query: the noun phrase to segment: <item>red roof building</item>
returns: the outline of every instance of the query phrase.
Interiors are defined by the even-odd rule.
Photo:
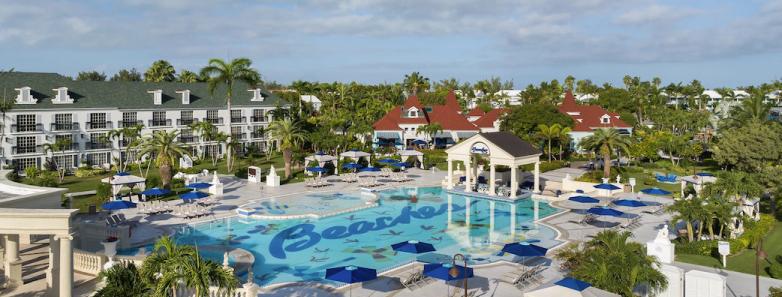
[[[383,117],[373,124],[375,143],[381,145],[394,145],[404,147],[413,144],[422,145],[434,141],[437,146],[446,146],[480,132],[494,132],[498,130],[499,124],[499,119],[504,112],[503,110],[494,110],[476,117],[463,115],[458,101],[454,92],[450,91],[446,96],[443,105],[424,106],[415,95],[408,97],[402,105],[393,108]],[[442,127],[442,131],[432,136],[418,131],[421,126],[436,123]]]
[[[571,135],[573,145],[577,146],[581,139],[587,136],[592,135],[594,130],[604,128],[614,128],[625,134],[631,134],[633,127],[623,121],[618,113],[610,112],[599,106],[595,105],[579,105],[571,91],[567,91],[564,99],[558,108],[560,112],[571,117],[575,124],[572,130]]]

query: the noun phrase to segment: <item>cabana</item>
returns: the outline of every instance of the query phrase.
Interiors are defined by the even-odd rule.
[[[495,187],[496,174],[494,168],[498,165],[510,167],[510,198],[516,198],[519,184],[517,177],[517,168],[523,165],[534,164],[533,192],[539,193],[540,189],[539,158],[542,153],[529,143],[508,132],[490,132],[477,134],[453,146],[446,150],[448,156],[447,161],[448,165],[447,184],[448,189],[454,189],[453,161],[462,161],[465,165],[465,192],[471,192],[473,184],[478,181],[476,168],[472,168],[472,161],[475,154],[489,160],[489,171],[488,194],[493,196],[497,194]]]
[[[365,157],[367,159],[368,163],[368,167],[372,167],[371,160],[371,154],[369,153],[353,149],[353,150],[346,151],[340,154],[340,158],[339,159],[340,161],[344,159],[345,158],[350,158],[354,160],[354,162],[358,163],[358,161],[361,157]],[[335,173],[338,174],[338,169],[336,169]],[[338,168],[340,166],[334,166]]]
[[[316,154],[309,156],[305,158],[305,167],[309,162],[313,161],[318,162],[318,167],[324,167],[326,162],[334,162],[335,169],[337,167],[338,167],[336,163],[337,158],[334,156],[326,154],[325,153],[321,151],[322,152],[317,152]]]
[[[402,161],[406,161],[406,158],[409,157],[413,156],[417,158],[417,159],[420,163],[420,168],[424,170],[423,158],[424,154],[421,152],[414,150],[410,149],[406,149],[404,150],[400,150],[396,153],[402,158]]]
[[[145,183],[146,179],[138,176],[132,175],[113,175],[115,176],[108,177],[101,180],[102,182],[110,184],[112,189],[112,196],[115,196],[121,191],[122,187],[126,186],[130,188],[137,187],[141,190],[145,190]]]
[[[681,197],[684,198],[684,191],[688,184],[692,184],[696,194],[700,194],[701,191],[705,185],[705,184],[712,183],[716,182],[717,177],[710,175],[705,175],[695,174],[697,175],[683,176],[681,179]]]

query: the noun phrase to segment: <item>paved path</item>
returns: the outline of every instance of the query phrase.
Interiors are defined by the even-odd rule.
[[[698,270],[715,273],[725,276],[727,279],[727,296],[732,297],[755,297],[756,288],[755,285],[755,275],[732,271],[723,270],[718,267],[709,267],[685,263],[679,262],[675,262],[674,265],[687,271],[692,270]],[[761,296],[767,296],[769,287],[778,287],[782,286],[782,280],[774,279],[766,277],[760,277],[760,288]]]

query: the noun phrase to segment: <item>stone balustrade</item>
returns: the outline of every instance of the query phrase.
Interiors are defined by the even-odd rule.
[[[104,265],[108,260],[106,256],[104,255],[74,249],[73,255],[73,259],[74,271],[90,275],[98,275],[101,271]]]

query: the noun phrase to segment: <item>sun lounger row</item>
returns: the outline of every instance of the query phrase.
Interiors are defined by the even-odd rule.
[[[400,277],[400,283],[406,288],[411,291],[415,289],[420,288],[424,286],[429,282],[429,278],[423,274],[423,269],[418,269],[412,272],[411,272],[404,276]]]
[[[106,222],[108,226],[117,227],[115,226],[126,225],[135,226],[138,222],[127,220],[125,216],[126,215],[119,213],[121,214],[117,214],[111,215],[106,218]]]
[[[357,173],[346,173],[341,175],[342,177],[341,181],[349,183],[357,182],[359,181],[359,177]]]
[[[362,187],[373,187],[382,185],[382,183],[377,182],[376,178],[372,177],[360,177],[358,181],[358,185]]]
[[[172,210],[170,204],[160,201],[155,200],[147,202],[140,202],[137,204],[138,212],[142,214],[157,214],[169,212]]]
[[[186,218],[186,219],[199,217],[211,215],[212,211],[207,207],[194,204],[189,204],[185,205],[180,205],[175,207],[172,214],[177,217]]]
[[[305,186],[308,187],[312,187],[316,188],[320,187],[329,186],[332,184],[330,182],[329,184],[326,180],[319,177],[315,177],[317,178],[309,178],[305,180]]]
[[[626,222],[617,225],[611,228],[615,230],[621,229],[632,230],[637,228],[641,226],[641,222],[640,221],[641,218],[642,217],[638,216],[631,219],[630,219]]]
[[[393,169],[386,167],[382,168],[379,174],[378,175],[382,177],[388,177],[392,175],[390,174],[394,174]]]
[[[412,181],[413,179],[406,176],[407,175],[401,172],[395,172],[397,173],[392,172],[389,176],[389,177],[392,181],[399,182],[403,182]]]
[[[644,213],[656,215],[658,215],[662,214],[665,210],[665,209],[664,205],[659,205],[652,208],[647,209],[642,211]]]
[[[504,274],[500,280],[511,284],[521,289],[533,284],[541,284],[543,279],[541,272],[545,270],[545,266],[541,265],[537,265],[529,269],[524,269],[514,272]]]

